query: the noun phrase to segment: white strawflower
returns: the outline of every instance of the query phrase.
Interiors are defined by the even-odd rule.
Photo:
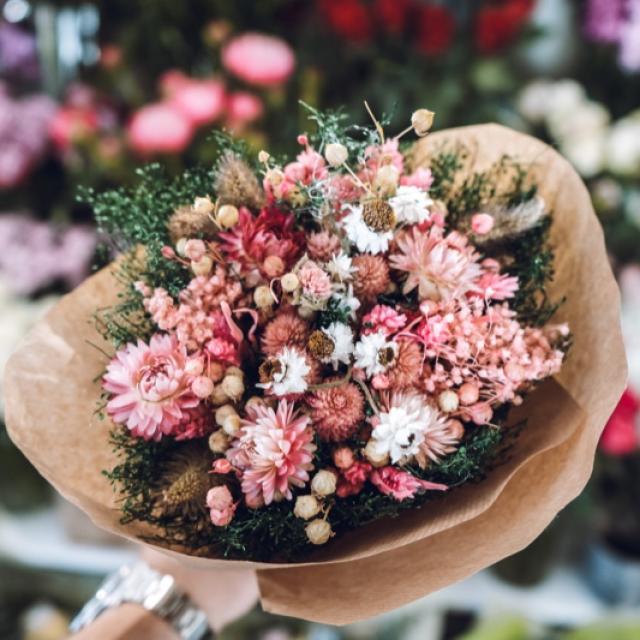
[[[357,312],[361,305],[360,300],[355,295],[353,291],[353,287],[350,283],[347,288],[333,293],[332,299],[337,301],[340,306],[349,310],[349,318],[355,321],[357,316]]]
[[[393,239],[393,231],[389,230],[387,231],[377,232],[370,228],[364,221],[361,207],[356,205],[346,207],[349,212],[346,217],[342,220],[342,224],[350,242],[356,246],[359,252],[375,254],[387,252],[389,246],[389,242]]]
[[[333,279],[342,282],[349,280],[351,280],[356,269],[352,264],[352,258],[342,251],[341,252],[333,256],[329,262],[325,266],[326,271],[333,277]]]
[[[368,378],[383,373],[394,360],[398,349],[396,342],[387,340],[387,336],[382,332],[377,332],[361,336],[360,340],[355,346],[355,366],[364,370]]]
[[[284,396],[290,394],[304,393],[307,389],[308,385],[306,378],[310,371],[310,367],[307,363],[304,355],[294,348],[284,347],[280,353],[273,359],[272,372],[272,379],[264,383],[257,383],[257,387],[272,391],[277,396]]]
[[[433,203],[433,201],[424,190],[416,186],[408,185],[398,187],[395,196],[389,199],[389,203],[393,210],[399,223],[412,224],[418,224],[428,220],[430,215],[429,208]]]
[[[426,402],[425,398],[421,394],[414,392],[400,392],[392,396],[388,411],[378,414],[379,421],[372,432],[372,440],[374,444],[374,451],[381,456],[388,454],[392,463],[407,462],[418,454],[428,432],[442,429],[445,421],[438,411]]]
[[[322,330],[331,340],[334,344],[334,348],[332,354],[321,361],[325,363],[331,363],[334,369],[337,369],[340,363],[349,364],[354,350],[353,337],[352,329],[348,325],[338,322],[334,322]]]

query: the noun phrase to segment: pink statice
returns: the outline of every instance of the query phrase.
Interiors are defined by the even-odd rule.
[[[433,176],[431,170],[423,167],[418,167],[413,173],[406,175],[400,176],[400,186],[415,186],[425,191],[429,190],[433,182]]]
[[[243,293],[241,283],[230,279],[224,267],[218,264],[211,276],[196,276],[180,294],[178,303],[162,288],[157,288],[144,301],[144,306],[154,322],[160,329],[174,332],[180,344],[184,345],[191,353],[203,348],[208,342],[217,338],[230,343],[223,348],[216,346],[211,351],[221,348],[226,356],[229,345],[237,351],[238,339],[233,337],[234,333],[230,317],[221,311],[221,307],[232,307],[241,300]],[[220,359],[236,362],[236,357]]]
[[[240,210],[239,222],[230,231],[219,233],[219,237],[223,244],[219,247],[224,255],[238,266],[243,277],[249,279],[251,284],[256,284],[265,277],[264,268],[265,260],[271,256],[278,256],[283,262],[286,269],[291,268],[299,257],[305,242],[304,232],[294,230],[295,220],[293,214],[285,213],[274,207],[267,207],[256,216],[243,206]]]
[[[271,504],[274,500],[293,499],[292,487],[302,488],[309,480],[309,473],[313,468],[313,459],[315,450],[314,435],[308,417],[296,413],[293,404],[284,400],[279,402],[276,410],[264,405],[252,406],[248,411],[239,434],[226,454],[229,461],[236,468],[247,505],[252,508]]]
[[[440,226],[433,226],[429,229],[424,231],[416,227],[396,237],[397,252],[390,255],[390,264],[392,268],[406,273],[407,277],[403,286],[403,292],[408,293],[417,288],[419,297],[435,300],[456,298],[476,289],[476,281],[482,273],[482,268],[478,262],[479,256],[464,236],[455,231],[446,235]]]
[[[227,486],[222,485],[211,488],[208,492],[206,498],[206,504],[210,511],[210,518],[212,523],[216,526],[227,526],[232,520],[235,514],[237,504],[234,502],[233,497]]]
[[[186,371],[189,358],[185,347],[180,345],[174,336],[155,334],[147,345],[140,339],[137,344],[131,343],[119,351],[109,364],[103,380],[103,387],[111,396],[106,408],[109,415],[116,423],[125,425],[135,436],[150,440],[160,440],[163,435],[173,435],[180,433],[185,423],[191,422],[194,418],[192,412],[201,402],[191,391],[192,377]]]
[[[395,309],[386,305],[375,305],[371,311],[362,318],[362,334],[381,332],[388,336],[395,334],[403,328],[407,322],[407,318],[405,314],[397,312]]]
[[[388,466],[378,469],[374,469],[370,476],[370,480],[378,489],[382,493],[389,496],[398,501],[402,501],[407,499],[411,499],[418,493],[428,490],[446,491],[449,488],[443,484],[424,481],[396,467]]]

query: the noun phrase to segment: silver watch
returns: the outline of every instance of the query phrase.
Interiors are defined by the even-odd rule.
[[[106,578],[93,597],[83,607],[70,624],[70,631],[76,633],[95,620],[103,611],[128,603],[138,604],[168,622],[183,640],[201,640],[215,637],[210,627],[205,613],[191,601],[189,597],[177,587],[175,580],[171,575],[159,573],[140,560],[135,563],[124,565]]]

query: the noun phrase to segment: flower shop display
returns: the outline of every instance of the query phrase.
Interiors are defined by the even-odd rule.
[[[83,196],[122,254],[114,265],[96,274],[59,304],[9,362],[8,421],[10,435],[49,481],[105,528],[168,550],[193,566],[210,568],[236,562],[257,569],[263,606],[279,613],[338,623],[373,615],[439,588],[524,547],[586,483],[598,434],[624,387],[625,365],[618,325],[618,298],[595,218],[580,179],[558,154],[534,139],[491,124],[430,134],[435,114],[419,108],[405,130],[393,137],[367,106],[374,127],[350,126],[341,113],[311,110],[315,132],[298,136],[300,151],[293,161],[281,161],[263,150],[254,159],[241,142],[218,134],[219,157],[213,166],[196,167],[171,180],[155,164],[142,171],[137,187]],[[408,135],[424,139],[411,146]],[[49,376],[37,375],[44,362]]]

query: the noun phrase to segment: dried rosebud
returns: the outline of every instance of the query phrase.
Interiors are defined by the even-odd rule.
[[[451,413],[457,410],[459,405],[459,400],[458,396],[454,391],[450,390],[445,390],[439,394],[438,399],[438,404],[441,410],[445,413]]]
[[[225,229],[229,229],[237,224],[239,220],[239,212],[236,206],[229,204],[225,204],[220,207],[216,216],[216,220],[221,227]]]
[[[313,478],[311,482],[311,489],[314,494],[321,496],[327,496],[336,492],[337,478],[336,473],[326,470],[320,470]]]
[[[196,197],[192,209],[197,213],[202,214],[206,214],[211,213],[214,209],[214,204],[208,196],[206,197]]]
[[[411,124],[416,134],[420,137],[426,136],[433,125],[435,113],[427,109],[422,108],[415,111],[412,115],[411,120]]]
[[[377,443],[373,439],[368,441],[363,452],[366,458],[371,465],[377,468],[385,466],[389,463],[389,457],[388,453],[382,453],[378,450]]]
[[[477,384],[470,382],[464,384],[459,388],[458,393],[461,404],[466,406],[471,405],[477,402],[479,398],[479,388]]]
[[[208,442],[210,450],[214,453],[221,454],[227,451],[228,447],[229,449],[230,440],[226,433],[221,430],[217,430],[210,435]]]
[[[348,158],[348,150],[342,143],[330,143],[326,145],[324,154],[329,165],[335,168],[340,166],[346,162]]]
[[[270,255],[265,259],[263,263],[262,268],[265,274],[269,278],[274,278],[282,276],[285,270],[285,264],[283,260],[279,256],[275,255]]]
[[[321,505],[315,496],[311,495],[305,495],[303,496],[298,496],[296,500],[293,512],[296,517],[307,520],[317,515],[321,509]]]
[[[291,293],[297,290],[300,284],[298,277],[293,273],[287,273],[282,277],[281,282],[282,289],[287,293]]]
[[[210,256],[204,255],[200,260],[196,261],[192,261],[190,265],[192,270],[196,276],[205,276],[209,275],[213,266],[213,262]]]
[[[353,451],[349,447],[343,446],[336,449],[333,453],[333,461],[336,467],[340,469],[348,469],[354,463],[355,459]]]
[[[223,430],[226,434],[230,436],[234,436],[240,429],[241,425],[241,418],[237,415],[230,415],[224,419],[222,426]]]
[[[191,384],[191,388],[194,394],[199,398],[204,399],[210,396],[214,389],[214,385],[211,379],[205,376],[197,376]]]
[[[214,389],[210,397],[210,401],[214,406],[218,406],[223,405],[228,402],[230,398],[223,388],[221,383],[217,385],[213,387]]]
[[[266,151],[265,150],[261,150],[258,154],[258,158],[259,162],[264,164],[268,162],[270,158],[270,154]]]
[[[237,401],[242,396],[245,390],[244,382],[240,376],[227,374],[221,384],[222,388],[229,398]]]
[[[237,412],[233,405],[229,404],[226,404],[216,409],[215,414],[215,422],[220,426],[222,426],[227,418],[231,416],[237,415]]]
[[[491,215],[484,213],[477,213],[472,216],[471,221],[471,227],[473,232],[478,235],[485,235],[491,231],[494,226],[494,219]]]
[[[257,307],[262,309],[271,307],[275,303],[274,297],[269,287],[265,285],[261,285],[254,290],[254,301]]]
[[[185,251],[188,240],[187,238],[183,237],[176,242],[175,249],[177,254],[182,257],[186,257],[186,255]]]
[[[321,519],[316,519],[311,522],[304,528],[308,539],[313,545],[321,545],[326,543],[334,534],[329,523]]]

